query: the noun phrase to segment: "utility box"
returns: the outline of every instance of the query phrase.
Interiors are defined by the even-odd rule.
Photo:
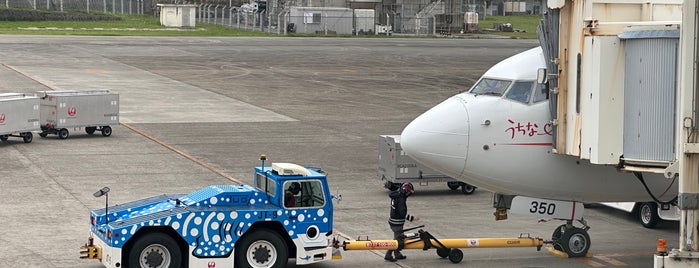
[[[32,141],[32,135],[31,131],[38,131],[40,128],[40,107],[39,98],[35,96],[30,96],[20,93],[4,93],[0,95],[0,140],[5,141],[11,136],[23,138],[26,144]]]
[[[403,151],[400,144],[400,135],[380,135],[378,142],[378,178],[384,182],[384,187],[390,190],[395,190],[399,188],[402,183],[417,183],[422,185],[426,185],[430,182],[446,182],[450,189],[455,190],[461,187],[464,194],[471,194],[477,188],[447,176],[418,163]]]
[[[465,32],[474,33],[479,31],[479,25],[478,27],[479,20],[478,13],[476,12],[466,12],[464,15],[464,26]]]
[[[375,15],[375,10],[371,9],[354,9],[354,35],[374,35]]]
[[[84,128],[88,134],[93,134],[95,130],[100,130],[103,136],[111,136],[111,125],[119,125],[119,97],[118,93],[107,90],[91,90],[89,91],[41,91],[36,94],[41,98],[41,106],[40,110],[41,116],[41,131],[40,136],[44,137],[48,134],[58,134],[60,139],[64,139],[68,137],[68,128]]]
[[[188,27],[195,28],[196,11],[197,5],[189,4],[156,4],[160,9],[160,22],[162,26],[169,27]]]

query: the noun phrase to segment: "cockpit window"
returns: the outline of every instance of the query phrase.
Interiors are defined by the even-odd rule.
[[[471,89],[470,93],[478,95],[482,94],[487,95],[492,95],[501,96],[507,89],[510,85],[512,81],[483,78]]]
[[[528,104],[532,93],[532,87],[534,83],[531,80],[526,82],[514,82],[511,89],[507,92],[506,97],[508,99],[523,103]]]

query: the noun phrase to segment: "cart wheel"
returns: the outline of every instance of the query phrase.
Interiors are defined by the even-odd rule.
[[[469,184],[463,183],[461,187],[462,187],[462,193],[465,194],[469,195],[474,193],[477,187],[473,186]]]
[[[462,185],[458,182],[447,182],[447,185],[449,189],[454,190],[456,190]]]
[[[48,133],[46,132],[41,132],[40,131],[39,136],[43,138],[47,137]]]
[[[0,140],[3,141],[7,141],[9,136],[7,135],[0,135]]]
[[[462,261],[463,257],[463,252],[459,249],[451,249],[451,250],[448,255],[449,260],[453,263],[458,263]]]
[[[31,132],[27,132],[22,134],[24,142],[27,143],[31,143],[33,139],[33,134]]]
[[[658,208],[656,202],[644,202],[646,203],[641,203],[639,209],[638,208],[639,217],[643,226],[647,228],[654,228],[658,223],[660,219],[658,213]]]
[[[97,127],[86,127],[85,129],[86,133],[91,135],[95,132],[96,128]]]
[[[108,137],[112,134],[112,130],[110,126],[103,126],[101,129],[102,134],[104,137]]]
[[[67,129],[63,128],[58,131],[58,135],[60,139],[67,139],[69,135],[69,131]]]
[[[448,248],[437,248],[437,255],[442,258],[446,258],[449,257],[450,249]]]

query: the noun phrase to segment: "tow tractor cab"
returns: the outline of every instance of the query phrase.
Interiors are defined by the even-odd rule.
[[[277,163],[265,168],[263,160],[262,167],[255,167],[254,187],[247,185],[226,185],[210,186],[187,195],[167,194],[91,211],[91,234],[87,244],[82,247],[81,258],[98,259],[107,267],[217,267],[284,267],[289,258],[295,258],[297,265],[314,263],[332,258],[332,246],[329,240],[332,234],[333,208],[325,174],[321,170],[287,163]]]

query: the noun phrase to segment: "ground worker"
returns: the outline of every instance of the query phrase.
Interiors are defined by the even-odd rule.
[[[394,239],[398,241],[398,248],[395,250],[387,250],[385,257],[386,261],[394,262],[399,259],[406,259],[405,255],[401,254],[400,250],[402,250],[404,246],[404,240],[403,229],[405,221],[407,220],[411,222],[421,219],[417,216],[407,214],[407,206],[406,201],[408,196],[410,196],[414,191],[414,186],[410,183],[403,183],[400,188],[395,191],[392,191],[389,195],[391,199],[391,204],[389,224],[394,236]]]

